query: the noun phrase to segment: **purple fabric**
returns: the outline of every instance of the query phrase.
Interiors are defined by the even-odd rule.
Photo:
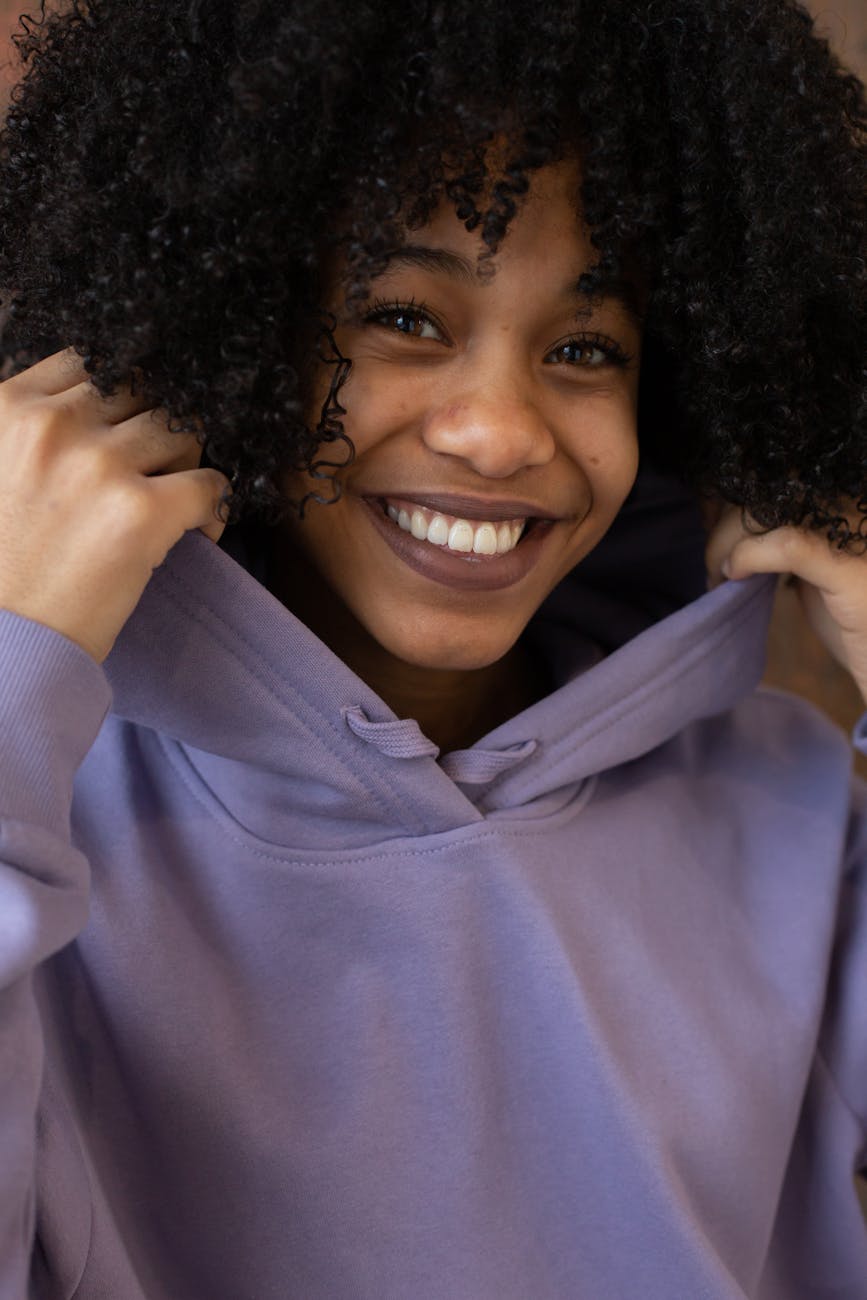
[[[460,754],[440,755],[418,728],[392,711],[267,592],[239,535],[219,547],[191,533],[170,552],[102,669],[61,635],[5,612],[0,623],[0,1300],[694,1300],[867,1299],[867,1241],[852,1176],[867,1160],[867,920],[863,786],[853,781],[847,739],[803,702],[758,689],[775,583],[767,578],[696,591],[695,537],[683,523],[683,569],[672,559],[656,597],[603,577],[629,556],[627,518],[605,551],[568,578],[527,632],[552,673],[552,693]],[[637,503],[633,536],[648,556],[648,504]],[[660,511],[662,547],[671,547],[671,503]]]

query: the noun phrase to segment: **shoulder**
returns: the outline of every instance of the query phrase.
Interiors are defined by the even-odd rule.
[[[724,713],[701,720],[696,725],[709,748],[722,747],[729,753],[736,752],[753,763],[777,768],[781,765],[790,771],[807,770],[816,776],[820,770],[830,768],[836,773],[851,771],[853,751],[851,738],[821,710],[804,698],[776,688],[759,687]]]
[[[813,844],[817,835],[826,843],[834,839],[842,849],[847,827],[859,811],[861,785],[853,775],[853,750],[851,738],[810,702],[778,689],[760,687],[725,711],[694,721],[669,743],[666,766],[687,782],[694,799],[741,824],[773,824],[776,833],[790,843],[790,833],[805,834]]]
[[[819,753],[835,756],[848,765],[852,757],[852,739],[825,712],[803,697],[774,687],[761,686],[733,710],[737,726],[756,736],[773,749],[786,745],[803,756],[815,758]]]

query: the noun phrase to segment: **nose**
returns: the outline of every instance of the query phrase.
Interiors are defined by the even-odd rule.
[[[507,478],[526,468],[545,465],[551,461],[556,451],[555,439],[542,414],[528,395],[519,392],[516,384],[500,382],[454,393],[428,413],[423,430],[424,442],[432,451],[464,460],[481,476],[489,478]]]

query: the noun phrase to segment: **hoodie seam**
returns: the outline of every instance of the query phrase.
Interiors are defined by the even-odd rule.
[[[235,636],[247,649],[255,660],[273,670],[259,650],[205,601],[193,592],[182,579],[167,571],[165,576],[182,588],[194,600],[192,609],[175,594],[166,589],[166,596],[190,618],[194,619],[207,635],[211,635],[245,672],[249,672],[277,704],[285,708],[285,702],[257,668],[248,663],[235,650],[226,635]],[[323,746],[331,758],[354,778],[377,804],[380,809],[402,826],[407,826],[407,806],[396,800],[392,802],[386,791],[371,786],[359,769],[327,742],[320,732],[311,727],[300,712],[290,709],[293,720],[301,725],[310,736]],[[339,731],[330,719],[301,695],[293,685],[280,678],[294,699],[299,701],[302,711],[312,712],[333,734],[335,740],[339,739]],[[214,636],[197,612],[196,605],[202,605],[224,630],[223,636]],[[415,817],[407,830],[424,833],[424,823]]]
[[[323,868],[339,865],[351,866],[428,857],[453,851],[456,847],[453,839],[438,845],[416,849],[407,847],[375,852],[334,849],[332,856],[318,860],[294,855],[290,849],[285,853],[271,852],[248,843],[237,833],[238,829],[253,840],[264,844],[253,832],[247,831],[225,809],[219,817],[192,782],[172,751],[174,742],[156,731],[157,737],[173,768],[191,795],[212,821],[226,821],[236,830],[227,830],[228,838],[254,857],[298,867]],[[428,832],[429,835],[451,836],[458,832],[466,832],[466,845],[471,846],[483,840],[522,840],[540,835],[538,822],[529,822],[525,828],[515,828],[513,823],[509,823],[509,829],[484,822],[449,827],[441,831]],[[579,807],[574,810],[570,804],[564,820],[579,815],[586,805],[584,799],[578,799]],[[209,792],[210,798],[220,804],[203,779],[197,773],[197,778]],[[556,816],[556,829],[560,828],[561,818]]]

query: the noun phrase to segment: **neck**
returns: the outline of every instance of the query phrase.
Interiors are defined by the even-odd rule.
[[[391,655],[365,634],[365,638],[354,642],[339,652],[347,665],[384,700],[398,717],[413,717],[422,730],[444,753],[469,747],[482,737],[541,697],[525,648],[519,643],[497,662],[480,669],[459,671],[435,670],[405,663]]]
[[[547,687],[525,646],[519,641],[500,661],[475,670],[437,670],[407,663],[380,646],[297,550],[289,558],[283,553],[278,563],[270,553],[267,584],[270,591],[323,641],[362,680],[401,718],[414,717],[425,735],[445,753],[467,747],[544,695]]]

